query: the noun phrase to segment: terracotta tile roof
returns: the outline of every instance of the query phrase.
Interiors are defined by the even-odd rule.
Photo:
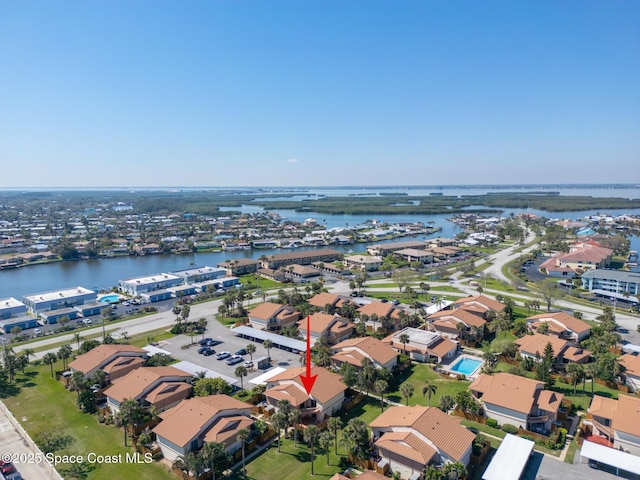
[[[619,363],[625,367],[625,374],[633,376],[640,377],[640,356],[636,356],[628,354],[625,354],[618,359],[618,363]]]
[[[102,367],[103,371],[110,375],[112,383],[119,377],[126,374],[125,371],[127,372],[143,366],[145,361],[142,357],[117,357]]]
[[[69,364],[69,368],[85,373],[90,372],[101,367],[110,361],[114,357],[119,354],[130,353],[147,356],[147,352],[141,348],[131,345],[103,344],[78,357]]]
[[[275,316],[281,309],[285,308],[285,306],[280,304],[269,302],[264,302],[251,310],[248,314],[249,317],[257,318],[263,320],[267,320]]]
[[[639,437],[640,437],[640,398],[634,397],[627,395],[620,395],[618,399],[618,407],[612,425],[615,430]]]
[[[575,249],[572,252],[561,254],[557,256],[561,261],[574,263],[575,262],[582,263],[586,262],[599,263],[605,260],[613,254],[613,250],[602,247],[600,247],[589,245]]]
[[[416,406],[412,407],[400,406],[391,406],[369,425],[373,428],[409,428],[429,439],[429,441],[435,445],[438,450],[445,452],[448,456],[457,460],[461,460],[475,438],[473,433],[460,424],[461,419],[449,415],[434,407]]]
[[[298,386],[288,382],[287,384],[277,385],[265,391],[264,394],[267,397],[272,398],[278,401],[283,400],[288,400],[291,405],[298,407],[309,399],[309,395]]]
[[[436,344],[429,347],[428,351],[430,354],[440,358],[444,357],[448,353],[452,350],[457,348],[457,344],[445,337],[442,337],[440,341]]]
[[[542,356],[544,355],[544,351],[548,343],[551,343],[553,350],[554,357],[560,356],[564,350],[568,346],[569,342],[554,336],[539,334],[535,334],[533,335],[526,335],[514,342],[519,348],[520,352],[525,352],[534,355],[538,352]]]
[[[164,367],[142,367],[132,371],[127,374],[116,383],[105,390],[104,394],[120,402],[126,399],[137,399],[150,387],[155,383],[162,381],[163,378],[176,377],[180,377],[185,381],[191,379],[192,375],[169,365]]]
[[[560,406],[565,395],[553,391],[547,390],[542,390],[538,395],[538,402],[537,400],[538,408],[550,412],[556,412]]]
[[[371,470],[367,470],[357,477],[356,476],[357,480],[388,480],[388,477],[385,476],[381,474]],[[335,480],[333,478],[333,476],[331,480]],[[344,479],[340,479],[338,480],[342,480]]]
[[[335,361],[343,363],[349,363],[359,368],[362,364],[362,360],[369,357],[362,354],[356,350],[349,350],[332,355],[331,358]]]
[[[340,252],[332,249],[320,249],[318,250],[304,251],[280,254],[274,254],[267,256],[267,262],[273,262],[289,260],[304,259],[320,258],[328,256],[333,256],[337,257],[340,256]]]
[[[463,308],[453,310],[442,310],[431,315],[426,318],[430,321],[437,320],[442,320],[451,322],[455,322],[454,327],[461,322],[469,327],[474,326],[479,328],[484,326],[487,322],[483,319],[476,315],[471,313]]]
[[[366,315],[370,316],[375,314],[379,317],[385,317],[391,314],[394,308],[393,303],[385,303],[378,301],[373,301],[370,303],[364,305],[356,310],[362,315]]]
[[[348,477],[338,473],[334,474],[329,480],[351,480],[350,477]]]
[[[588,412],[594,415],[611,420],[613,420],[617,411],[618,407],[618,401],[610,398],[601,396],[596,394],[592,399]]]
[[[334,398],[340,393],[345,391],[347,387],[342,382],[341,376],[331,372],[323,368],[314,366],[311,370],[311,375],[318,375],[315,383],[311,392],[311,397],[316,399],[321,402],[324,403]],[[294,367],[286,370],[268,380],[268,384],[291,381],[298,385],[299,389],[305,392],[304,387],[300,378],[300,374],[306,374],[306,367]]]
[[[164,419],[152,430],[158,435],[181,447],[185,446],[202,433],[205,428],[216,416],[226,411],[232,411],[236,410],[249,412],[252,406],[226,395],[213,395],[204,397],[195,397],[181,402],[160,416]]]
[[[586,332],[590,330],[589,324],[570,315],[564,312],[558,312],[556,313],[544,313],[533,316],[526,319],[527,322],[533,321],[542,322],[549,322],[550,329],[553,324],[559,324],[565,326],[566,329],[579,334]]]
[[[239,430],[244,429],[242,428],[249,430],[255,422],[252,418],[241,415],[233,415],[235,416],[222,417],[214,423],[212,427],[208,430],[203,439],[206,442],[213,442],[224,443],[228,446],[235,442],[235,438]]]
[[[340,324],[336,332],[350,328],[352,328],[352,324],[348,319],[334,315],[317,312],[309,317],[310,331],[317,334],[322,334],[329,329],[333,329],[332,327],[336,324]],[[301,331],[306,332],[307,326],[307,317],[297,322],[298,327]]]
[[[154,404],[163,402],[166,399],[175,395],[182,394],[186,397],[191,389],[191,385],[183,382],[163,382],[146,395],[146,400],[150,403]]]
[[[340,295],[327,292],[322,292],[317,294],[308,300],[309,304],[320,308],[324,308],[327,304],[334,305],[341,297]]]
[[[374,444],[376,447],[385,449],[402,457],[409,459],[414,462],[422,464],[428,464],[435,455],[438,452],[432,447],[412,433],[408,432],[385,432]]]
[[[332,351],[337,352],[342,351],[342,355],[354,354],[358,350],[362,352],[369,357],[375,362],[381,364],[385,364],[394,358],[396,358],[398,354],[391,346],[373,337],[368,336],[359,338],[349,339],[339,343],[332,347]],[[351,353],[345,353],[348,349]]]
[[[493,377],[489,375],[483,375],[478,376],[469,386],[469,390],[473,392],[477,392],[483,395],[487,391],[493,381]]]
[[[568,346],[563,354],[564,359],[570,362],[580,362],[585,359],[590,357],[592,354],[592,352],[583,349],[579,347]]]
[[[496,312],[502,311],[505,307],[502,303],[483,295],[476,296],[463,298],[457,300],[453,303],[454,308],[464,308],[473,307],[482,311],[492,310]]]
[[[537,390],[543,386],[543,383],[535,380],[506,373],[498,373],[491,377],[491,382],[486,384],[482,380],[482,385],[486,388],[482,400],[486,403],[492,404],[526,414],[530,413],[534,404]],[[473,387],[477,382],[480,384],[477,379],[472,386]],[[481,373],[480,377],[487,376]]]

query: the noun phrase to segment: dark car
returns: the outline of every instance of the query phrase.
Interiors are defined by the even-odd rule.
[[[246,349],[243,348],[239,350],[235,353],[235,355],[239,355],[242,356],[247,354],[247,353]]]
[[[209,341],[213,341],[213,339],[209,337],[207,337],[200,341],[199,344],[202,346],[206,346]]]
[[[211,347],[216,346],[222,343],[222,341],[218,340],[209,339],[206,344],[207,346]]]
[[[0,471],[3,475],[7,475],[12,473],[16,471],[16,469],[14,465],[10,462],[6,462],[2,461],[2,463],[0,466]]]
[[[207,350],[202,354],[205,356],[210,356],[216,353],[215,350],[211,349],[212,348],[207,348]]]
[[[210,348],[206,346],[202,346],[204,347],[200,347],[197,351],[198,354],[203,354],[208,351],[210,350]]]

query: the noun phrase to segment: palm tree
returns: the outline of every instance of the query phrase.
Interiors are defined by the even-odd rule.
[[[320,431],[316,425],[311,425],[306,428],[303,435],[305,442],[309,443],[311,450],[311,475],[314,475],[314,464],[315,444],[320,434]]]
[[[251,343],[250,343],[246,346],[246,350],[250,357],[251,362],[253,363],[253,355],[256,351],[256,347],[255,344]]]
[[[17,368],[20,368],[21,372],[24,374],[25,367],[29,364],[27,355],[23,352],[21,354],[16,357],[16,364]]]
[[[274,347],[273,346],[273,342],[271,340],[267,339],[263,342],[264,349],[265,347],[267,350],[268,356],[269,362],[270,360],[270,348]]]
[[[23,354],[27,357],[27,362],[31,361],[30,360],[30,356],[35,356],[35,352],[34,350],[30,348],[27,348],[23,350]]]
[[[384,380],[380,379],[375,381],[374,388],[375,392],[380,395],[381,409],[383,412],[384,410],[384,394],[388,387],[388,383]]]
[[[98,385],[102,388],[106,384],[108,375],[105,371],[101,369],[97,369],[92,373],[91,378],[91,379],[93,383]]]
[[[51,376],[53,379],[53,365],[57,362],[57,357],[55,353],[50,352],[46,354],[45,354],[43,358],[43,362],[48,365],[50,366],[51,372]]]
[[[245,428],[238,430],[237,436],[238,440],[242,442],[242,475],[246,477],[245,464],[245,450],[246,440],[249,438],[250,434],[249,430]]]
[[[414,387],[412,384],[408,383],[403,383],[400,388],[401,395],[405,398],[406,402],[407,407],[408,406],[408,402],[410,397],[413,395],[414,391]]]
[[[280,451],[281,444],[280,440],[281,436],[281,430],[288,425],[288,419],[282,412],[278,412],[271,417],[271,422],[276,430],[278,439],[278,453],[282,452]]]
[[[123,428],[124,434],[124,445],[127,446],[127,427],[136,425],[143,417],[142,407],[134,399],[127,399],[120,404],[120,408],[115,417],[116,423],[118,426]]]
[[[76,332],[75,334],[74,332],[74,340],[77,344],[77,350],[80,350],[80,343],[82,339],[81,334]]]
[[[439,408],[446,413],[450,410],[455,406],[455,402],[452,396],[446,394],[441,396],[440,401]]]
[[[298,438],[297,427],[299,423],[300,423],[302,419],[302,415],[301,411],[297,408],[293,408],[289,413],[288,418],[290,424],[292,425],[294,434],[294,448],[297,448],[297,442]]]
[[[429,382],[423,387],[422,392],[423,396],[427,395],[428,401],[428,406],[430,406],[430,402],[432,395],[434,395],[435,394],[437,390],[437,386],[434,384]]]
[[[87,381],[83,373],[79,371],[75,371],[71,376],[69,380],[68,387],[72,391],[76,391],[78,398],[80,395],[81,391],[85,389],[87,385]]]
[[[66,369],[67,367],[67,360],[71,355],[72,351],[72,347],[68,344],[64,344],[59,348],[58,353],[58,358],[62,360],[63,362],[63,368]]]
[[[200,455],[204,464],[208,465],[212,472],[212,480],[216,480],[216,474],[221,473],[230,466],[232,462],[230,454],[227,453],[225,444],[216,442],[206,442],[200,452]]]
[[[246,367],[242,365],[239,365],[235,370],[235,376],[241,379],[241,389],[245,389],[243,387],[243,377],[248,375],[248,371]]]
[[[575,363],[569,363],[566,367],[566,372],[571,381],[573,385],[574,391],[574,395],[576,395],[576,391],[577,383],[583,379],[585,375],[583,366],[579,364]]]
[[[593,397],[594,393],[594,387],[595,379],[597,376],[599,371],[598,367],[596,363],[590,363],[585,366],[585,375],[589,377],[591,380],[591,394]]]
[[[202,470],[203,464],[203,460],[201,456],[190,450],[186,455],[182,456],[178,456],[174,462],[174,466],[192,475],[197,478]]]
[[[337,451],[338,445],[338,430],[342,429],[343,423],[339,417],[330,417],[327,424],[327,428],[332,432],[335,440],[334,445],[335,443],[335,451],[336,457],[338,453]]]
[[[318,442],[320,447],[325,450],[327,457],[327,466],[331,465],[330,464],[330,448],[334,442],[334,437],[330,432],[325,430],[319,435]]]
[[[406,345],[409,341],[410,340],[410,336],[408,334],[404,333],[398,337],[400,342],[403,344],[403,352],[405,356],[406,354]]]

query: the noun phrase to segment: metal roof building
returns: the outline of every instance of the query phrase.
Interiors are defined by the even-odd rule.
[[[240,326],[231,329],[232,332],[241,337],[263,342],[268,339],[272,341],[275,347],[291,351],[306,352],[306,343],[302,341],[265,331],[245,326]]]

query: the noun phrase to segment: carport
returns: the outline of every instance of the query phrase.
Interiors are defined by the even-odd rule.
[[[533,450],[534,442],[511,434],[507,434],[498,449],[482,477],[483,480],[519,480],[522,476],[524,470],[529,460],[531,453]]]
[[[581,462],[583,458],[587,458],[590,462],[594,461],[605,466],[612,467],[616,475],[623,476],[627,478],[633,478],[628,475],[629,473],[634,474],[637,479],[640,475],[640,457],[615,449],[584,440],[580,454]]]
[[[302,341],[265,331],[245,326],[239,326],[231,329],[233,333],[243,338],[263,342],[268,339],[271,340],[274,346],[288,351],[306,353],[306,343]]]
[[[236,387],[239,382],[238,378],[233,378],[229,376],[215,371],[199,365],[186,361],[181,361],[171,365],[173,367],[196,376],[200,373],[204,372],[206,378],[220,378],[224,380],[229,384]]]

